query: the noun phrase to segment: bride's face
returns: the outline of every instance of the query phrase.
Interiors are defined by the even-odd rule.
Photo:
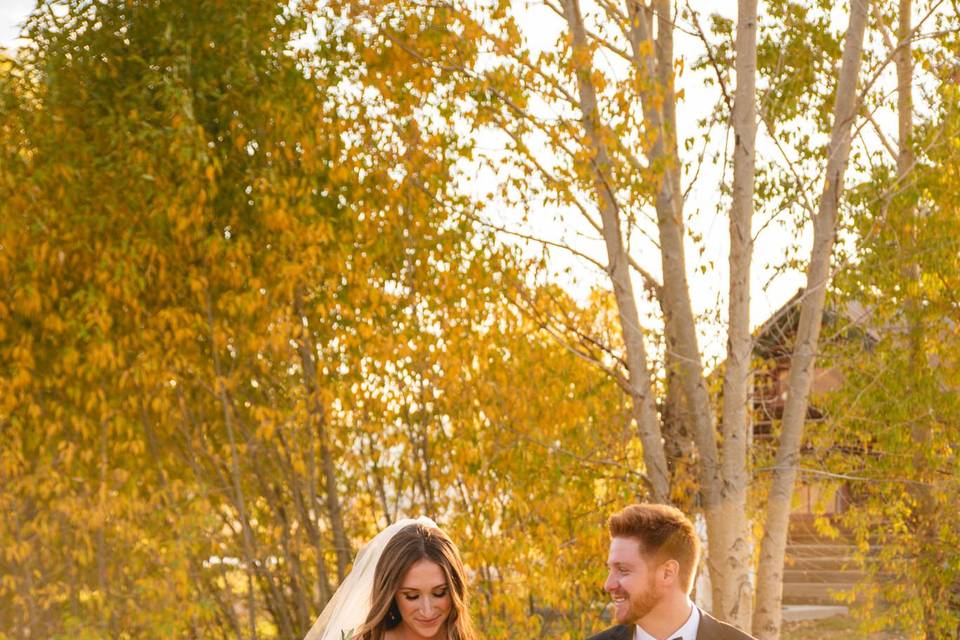
[[[412,565],[405,575],[395,597],[403,624],[412,633],[413,637],[427,639],[437,637],[444,628],[452,606],[452,601],[444,573],[440,566],[428,559],[422,559]]]

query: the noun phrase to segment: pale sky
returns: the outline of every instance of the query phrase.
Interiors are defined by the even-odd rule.
[[[688,242],[688,268],[694,312],[706,315],[719,309],[720,325],[707,323],[703,325],[702,347],[708,358],[722,356],[725,346],[723,327],[726,315],[727,259],[728,236],[726,210],[717,191],[720,169],[708,164],[701,169],[699,178],[686,202],[685,211],[689,228],[704,237],[699,247]],[[781,263],[789,247],[797,244],[793,231],[770,225],[757,235],[753,259],[751,321],[754,326],[758,325],[795,293],[804,281],[804,274],[794,271],[774,276],[774,269],[768,266]],[[521,228],[532,235],[550,240],[565,241],[605,263],[603,247],[594,233],[579,225],[574,215],[564,215],[565,227],[557,224],[552,211],[528,211],[526,228],[518,221],[522,213],[505,209],[493,212],[493,222],[512,228]],[[689,71],[692,61],[703,53],[698,39],[678,31],[675,45],[677,57],[685,60],[687,71],[677,82],[687,97],[678,105],[679,137],[697,136],[695,123],[714,107],[717,88],[704,86],[703,77]],[[585,262],[555,249],[551,254],[550,267],[560,281],[582,295],[591,283],[610,287],[604,275]],[[517,2],[530,15],[523,26],[528,43],[534,50],[552,45],[560,24],[557,17],[538,2]],[[18,29],[34,5],[34,0],[0,0],[0,47],[15,49]],[[651,246],[638,242],[632,254],[651,273],[660,274],[659,258]],[[735,2],[720,3],[710,0],[692,0],[691,5],[702,10],[704,16],[720,11],[735,19]],[[758,134],[758,156],[776,160],[772,143],[760,130]],[[708,144],[715,150],[724,148],[724,131],[716,128]],[[478,192],[497,180],[495,175],[477,176]],[[705,259],[714,265],[704,274],[698,270]],[[807,231],[800,239],[800,246],[810,246]],[[839,11],[838,24],[845,25],[846,11]],[[576,276],[576,283],[564,272],[568,266]],[[763,222],[762,218],[754,221],[755,234]],[[530,246],[530,252],[538,251],[538,247]],[[705,252],[699,257],[701,246]],[[818,185],[811,189],[818,192]]]
[[[0,0],[0,48],[7,49],[12,49],[16,47],[16,40],[19,33],[20,26],[29,14],[35,4],[34,0]]]
[[[728,225],[727,208],[720,195],[721,167],[705,162],[686,201],[684,210],[688,230],[702,235],[701,244],[687,243],[686,255],[693,311],[705,319],[719,312],[719,323],[708,321],[701,322],[701,347],[707,359],[722,358],[726,347],[725,328],[728,280]],[[754,221],[755,242],[751,280],[751,325],[760,325],[804,284],[806,275],[796,270],[775,275],[775,266],[781,264],[789,248],[798,244],[792,230],[771,225],[758,232],[766,217],[758,211]],[[703,74],[691,71],[692,63],[705,52],[699,39],[682,32],[691,29],[688,22],[675,32],[675,56],[684,60],[685,74],[677,80],[677,87],[684,90],[686,98],[678,103],[678,135],[681,142],[687,137],[695,137],[697,149],[705,138],[695,124],[714,108],[720,89],[704,84]],[[528,234],[550,240],[571,244],[605,264],[605,249],[597,234],[584,223],[577,225],[577,214],[564,215],[564,222],[573,223],[563,229],[552,220],[550,212],[529,212]],[[528,18],[523,22],[524,33],[532,51],[550,47],[564,25],[558,15],[534,0],[516,3],[527,8]],[[608,277],[584,261],[554,248],[550,256],[557,276],[569,289],[585,291],[591,282],[609,288]],[[646,270],[658,277],[661,271],[657,248],[635,233],[631,254]],[[701,24],[706,27],[710,13],[720,13],[731,19],[736,18],[736,2],[719,3],[712,0],[691,0],[690,5],[701,13]],[[716,127],[707,142],[708,153],[722,152],[725,142],[725,128]],[[758,129],[758,157],[776,158],[771,141]],[[517,222],[506,211],[498,222],[509,229]],[[799,247],[809,247],[813,237],[806,231],[799,240]],[[597,64],[615,67],[617,62],[598,55]],[[650,307],[646,321],[656,325],[656,310]],[[563,271],[570,266],[578,281],[575,285]],[[647,230],[654,239],[657,235],[655,226]],[[690,176],[684,176],[683,187],[690,185]],[[699,270],[700,265],[710,264],[705,274]],[[635,279],[635,290],[641,291],[639,279]],[[593,4],[584,0],[584,12]],[[693,159],[693,154],[684,154],[684,160]]]

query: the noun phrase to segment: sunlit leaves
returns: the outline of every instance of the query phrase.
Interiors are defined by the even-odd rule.
[[[956,86],[948,81],[938,87],[931,116],[914,130],[917,167],[907,179],[897,178],[894,166],[876,165],[871,180],[855,193],[856,215],[851,223],[858,243],[838,279],[838,301],[862,306],[866,314],[835,348],[832,357],[846,378],[843,389],[830,401],[832,434],[820,433],[818,442],[832,445],[831,466],[858,478],[851,485],[853,505],[844,522],[855,533],[870,580],[849,596],[866,628],[902,627],[912,637],[946,635],[957,627],[956,596],[960,565],[956,550],[960,535],[954,518],[941,517],[960,497],[958,450],[960,416],[957,327],[960,309],[955,293],[960,285],[960,209],[951,177],[960,161],[955,144],[939,142],[957,135]]]
[[[531,601],[559,634],[589,628],[603,510],[594,497],[594,474],[580,471],[587,460],[614,482],[621,474],[609,430],[596,427],[624,419],[607,379],[543,336],[516,311],[514,259],[456,213],[470,208],[451,183],[452,166],[472,153],[471,142],[457,137],[452,106],[474,88],[450,80],[450,67],[474,63],[477,25],[442,8],[404,13],[395,7],[349,5],[358,22],[343,23],[340,5],[304,6],[304,14],[276,2],[51,4],[30,21],[32,44],[3,78],[0,273],[10,295],[0,303],[0,416],[5,438],[0,450],[2,570],[1,625],[36,637],[299,636],[308,628],[336,585],[344,556],[396,516],[430,513],[448,527],[477,576],[476,610],[491,638],[542,625],[525,606]],[[518,549],[482,544],[505,531],[521,531],[537,541]],[[556,579],[538,587],[540,569],[556,571]],[[574,525],[592,521],[585,535]]]

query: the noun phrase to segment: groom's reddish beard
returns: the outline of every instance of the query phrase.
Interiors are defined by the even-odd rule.
[[[617,620],[619,624],[634,624],[649,614],[659,602],[660,598],[655,592],[654,583],[655,576],[651,575],[644,591],[639,594],[630,594],[629,603],[629,608],[627,614],[627,619]]]

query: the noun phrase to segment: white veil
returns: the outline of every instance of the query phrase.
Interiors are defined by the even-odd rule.
[[[436,529],[436,525],[431,519],[422,516],[416,519],[402,519],[389,526],[379,533],[358,553],[351,570],[303,640],[349,640],[351,634],[364,624],[372,602],[370,602],[375,570],[384,549],[393,536],[405,527],[414,524],[419,524]]]

